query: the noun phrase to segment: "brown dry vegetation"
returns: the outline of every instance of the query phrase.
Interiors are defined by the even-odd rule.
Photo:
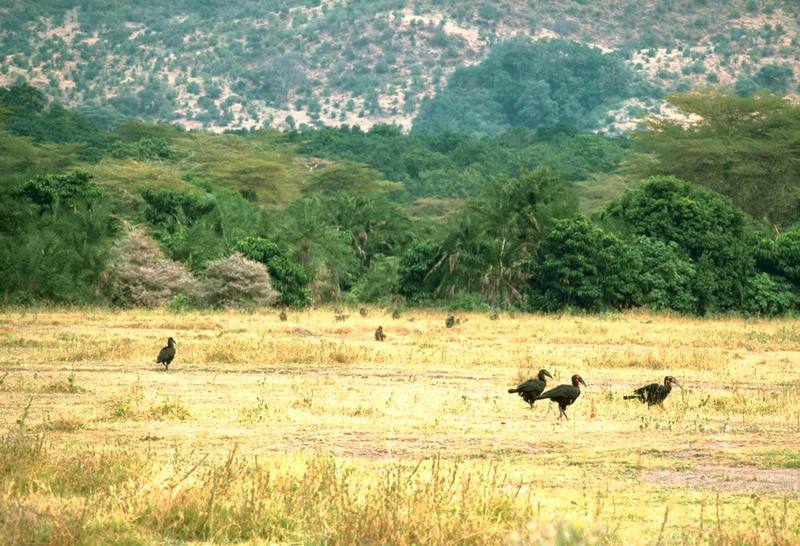
[[[7,311],[0,315],[0,538],[3,544],[146,544],[162,542],[441,544],[459,543],[800,544],[800,352],[799,320],[701,320],[634,314],[599,316],[503,316],[495,321],[477,314],[455,329],[445,329],[443,313],[409,311],[396,321],[378,310],[337,323],[332,310],[293,312],[281,323],[276,312],[222,312],[82,310]],[[590,386],[570,410],[571,422],[559,421],[557,408],[538,402],[533,410],[505,390],[541,367],[547,367],[561,383],[578,371]],[[686,390],[673,392],[661,412],[621,398],[630,389],[670,373],[680,379]],[[154,359],[169,334],[178,340],[178,355],[167,374]],[[383,324],[389,340],[376,344],[372,335],[377,324]]]

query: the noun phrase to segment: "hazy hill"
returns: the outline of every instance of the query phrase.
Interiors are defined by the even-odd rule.
[[[543,0],[490,2],[378,0],[329,1],[311,0],[181,0],[172,2],[75,0],[32,2],[6,0],[0,3],[0,85],[8,85],[22,75],[61,103],[88,110],[101,119],[119,115],[175,121],[187,127],[231,128],[236,127],[358,124],[363,127],[390,121],[409,129],[422,104],[446,86],[450,75],[459,67],[474,65],[487,57],[495,44],[516,36],[530,39],[559,38],[591,45],[620,57],[635,76],[666,90],[714,84],[795,92],[800,75],[798,38],[800,4],[794,0]],[[617,106],[608,121],[622,126],[659,101],[639,96]]]

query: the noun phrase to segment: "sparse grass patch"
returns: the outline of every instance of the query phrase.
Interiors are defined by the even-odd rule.
[[[142,408],[144,401],[144,388],[139,379],[137,381],[126,388],[118,395],[107,401],[110,416],[115,419],[131,419],[142,414]]]
[[[56,418],[49,418],[38,425],[35,430],[43,432],[55,432],[72,433],[81,430],[84,426],[84,422],[80,419],[76,417],[60,417]]]
[[[107,400],[106,405],[111,418],[118,420],[187,420],[191,415],[189,409],[179,398],[167,399],[156,402],[151,402],[146,399],[144,387],[139,379],[130,385],[117,395]]]
[[[46,386],[42,391],[44,393],[69,393],[73,394],[78,393],[85,393],[88,391],[77,384],[77,378],[75,373],[73,370],[64,381],[56,381]]]
[[[147,414],[151,419],[158,420],[180,420],[180,421],[188,419],[191,415],[188,408],[178,399],[173,399],[169,400],[165,400],[150,407]]]

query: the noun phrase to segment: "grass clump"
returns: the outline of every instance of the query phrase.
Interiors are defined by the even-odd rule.
[[[57,381],[50,384],[44,388],[42,392],[47,393],[69,393],[73,394],[84,393],[88,391],[77,384],[77,378],[75,372],[72,370],[65,381]]]
[[[191,416],[190,411],[179,398],[168,399],[153,403],[147,400],[142,382],[138,380],[126,388],[119,394],[109,399],[106,404],[110,418],[117,420],[186,420]]]
[[[328,456],[315,456],[299,467],[288,459],[264,466],[247,464],[233,452],[223,465],[196,471],[192,477],[154,489],[138,499],[142,525],[176,540],[244,541],[258,539],[270,542],[317,542],[341,544],[452,544],[483,544],[504,542],[508,532],[521,522],[527,522],[531,503],[517,486],[508,491],[503,476],[494,469],[480,475],[462,471],[459,463],[436,458],[409,468],[398,465],[376,475],[364,475]]]

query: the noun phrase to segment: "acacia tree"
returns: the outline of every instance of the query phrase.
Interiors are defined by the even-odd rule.
[[[705,186],[731,197],[736,204],[757,219],[784,226],[797,220],[800,207],[800,108],[778,97],[763,95],[744,98],[722,91],[706,91],[671,95],[668,101],[693,120],[688,126],[684,120],[671,118],[650,118],[647,129],[635,135],[637,151],[643,152],[633,164],[633,173],[639,176],[670,175]]]

